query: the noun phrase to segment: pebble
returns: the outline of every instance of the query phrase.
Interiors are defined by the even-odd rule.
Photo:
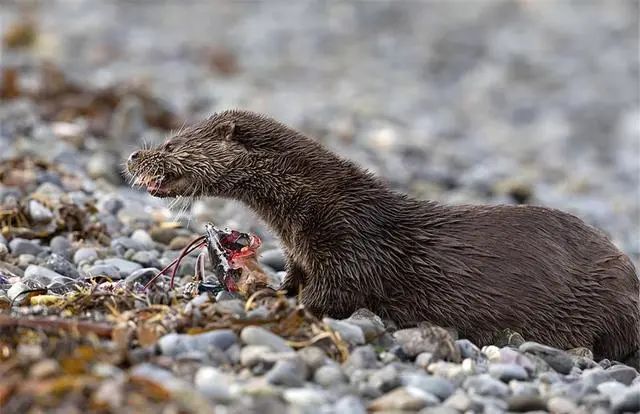
[[[334,331],[340,335],[340,338],[351,345],[361,345],[365,343],[365,337],[362,329],[358,325],[354,325],[344,321],[340,320],[336,320],[331,318],[325,317],[322,321]]]
[[[400,411],[417,411],[425,407],[429,403],[433,403],[425,396],[411,391],[403,387],[399,387],[376,399],[371,402],[368,407],[368,410],[375,412],[380,411],[391,411],[395,410]]]
[[[551,397],[547,402],[547,410],[552,414],[571,414],[577,412],[577,407],[576,403],[567,398],[559,397]]]
[[[194,379],[194,383],[197,389],[207,397],[214,400],[225,402],[231,400],[231,396],[230,385],[233,381],[233,376],[225,373],[214,367],[206,366],[200,368],[196,373]]]
[[[314,374],[313,379],[318,384],[327,388],[342,384],[346,382],[346,377],[342,370],[338,365],[334,364],[329,364],[317,368]]]
[[[144,249],[154,249],[155,244],[148,232],[142,229],[136,229],[131,235],[129,239],[135,242]]]
[[[610,378],[611,378],[628,386],[632,383],[635,378],[639,375],[637,371],[632,367],[624,365],[615,365],[606,370],[606,371]]]
[[[38,244],[30,240],[19,238],[13,238],[9,243],[9,247],[11,251],[12,255],[17,257],[23,254],[28,254],[36,256],[45,250]]]
[[[75,264],[79,264],[87,262],[91,263],[92,262],[98,259],[98,255],[96,249],[87,247],[82,247],[77,250],[73,256],[73,261]]]
[[[370,386],[379,391],[383,393],[387,392],[401,385],[401,382],[398,370],[396,369],[394,365],[386,365],[380,369],[373,372],[369,377],[368,382]]]
[[[155,268],[144,268],[133,271],[130,275],[125,278],[125,283],[129,288],[133,287],[137,283],[144,286],[153,278],[158,274],[159,270]]]
[[[640,410],[640,384],[637,384],[631,387],[630,387],[623,392],[611,398],[611,408],[614,413],[639,412]]]
[[[358,398],[351,395],[347,395],[342,397],[337,400],[334,406],[334,413],[355,414],[366,414],[366,410],[365,406],[362,401]]]
[[[53,212],[48,208],[38,201],[31,199],[28,204],[28,213],[31,219],[36,223],[49,223],[54,217]]]
[[[113,265],[101,264],[95,264],[86,271],[87,276],[92,277],[104,276],[114,280],[118,280],[122,278],[121,274],[117,267]]]
[[[250,345],[260,345],[265,346],[276,352],[294,352],[292,348],[286,343],[286,341],[277,335],[261,327],[253,326],[248,326],[243,329],[240,336],[244,343]]]
[[[450,396],[443,402],[443,406],[456,410],[456,412],[466,412],[470,409],[472,405],[472,401],[466,393],[462,390],[458,389]]]
[[[160,261],[158,260],[158,256],[157,252],[153,251],[139,251],[132,255],[131,261],[135,262],[145,267],[149,267],[160,268]]]
[[[63,257],[67,260],[71,260],[73,249],[72,245],[68,238],[63,236],[55,236],[50,240],[49,246],[52,252],[57,254]]]
[[[311,371],[315,371],[326,364],[328,360],[328,357],[324,350],[316,346],[309,346],[299,350],[296,352],[298,356],[306,365]]]
[[[198,351],[209,352],[213,346],[220,350],[224,351],[237,342],[237,336],[231,329],[221,329],[193,335],[171,333],[163,336],[158,340],[158,346],[162,354],[170,356],[175,356],[193,351]]]
[[[369,345],[364,346],[360,346],[351,351],[350,355],[345,363],[345,366],[350,369],[370,369],[378,367],[377,355],[374,349]]]
[[[509,395],[510,391],[508,386],[502,382],[493,378],[487,374],[482,374],[477,376],[471,377],[465,380],[463,387],[471,393],[473,393],[484,396],[489,396],[503,398]]]
[[[125,277],[133,272],[142,268],[140,264],[135,262],[119,258],[108,258],[101,261],[94,263],[97,265],[101,264],[103,265],[112,266],[116,267],[119,271],[122,277]]]
[[[7,297],[15,304],[21,304],[28,301],[28,295],[22,295],[23,291],[31,290],[28,286],[21,282],[17,282],[12,285],[7,291]]]
[[[526,342],[519,347],[520,352],[526,352],[531,353],[541,358],[553,369],[562,374],[568,374],[573,367],[573,361],[570,355],[566,352],[558,349],[533,342]]]
[[[44,263],[45,267],[50,269],[57,273],[70,278],[77,279],[80,275],[78,271],[75,266],[64,257],[60,255],[54,253],[49,255]]]
[[[545,412],[547,408],[547,404],[544,399],[537,395],[514,395],[507,400],[508,406],[509,411],[516,412],[527,412],[540,410]]]
[[[360,327],[364,335],[366,343],[372,341],[385,333],[385,327],[383,321],[379,316],[367,309],[363,308],[357,310],[348,318],[344,322]]]
[[[269,249],[271,250],[266,250],[260,253],[259,258],[259,262],[268,266],[275,271],[284,271],[286,266],[286,262],[284,254],[281,249]]]
[[[446,379],[434,376],[430,376],[422,374],[407,374],[402,377],[402,382],[405,387],[414,387],[422,390],[437,397],[442,401],[445,400],[451,396],[455,390],[454,384],[450,381]]]
[[[287,402],[296,406],[305,407],[319,407],[326,403],[328,399],[327,394],[321,390],[306,388],[292,388],[284,390],[283,397]]]
[[[298,359],[290,358],[292,359],[285,359],[276,361],[275,365],[270,369],[266,376],[267,381],[272,384],[289,387],[299,387],[304,385],[306,374],[307,374],[306,367],[302,361]]]
[[[482,353],[478,347],[470,341],[466,339],[455,340],[455,345],[462,358],[471,358],[476,360],[482,357]]]
[[[29,280],[37,281],[43,285],[47,285],[51,283],[53,279],[63,276],[56,272],[45,267],[34,265],[29,265],[25,270],[23,278],[24,281]]]
[[[491,364],[489,367],[489,371],[490,375],[504,382],[508,382],[512,380],[526,380],[528,377],[527,371],[523,367],[516,364],[508,364],[499,363],[495,364]]]
[[[460,357],[451,335],[446,329],[435,326],[421,326],[421,327],[398,330],[393,335],[401,346],[404,353],[408,356],[412,358],[423,352],[428,352],[433,354],[435,359],[446,359],[454,361],[460,360]]]

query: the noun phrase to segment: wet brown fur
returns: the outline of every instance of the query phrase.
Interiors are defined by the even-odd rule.
[[[343,318],[363,306],[406,327],[425,320],[439,325],[457,328],[463,336],[480,345],[489,344],[497,331],[506,327],[522,333],[525,338],[565,349],[582,346],[592,348],[597,358],[621,359],[640,348],[640,288],[635,269],[628,257],[616,248],[606,236],[574,216],[558,210],[536,206],[443,205],[433,201],[420,201],[390,190],[385,184],[349,161],[340,158],[300,133],[265,116],[243,111],[225,111],[183,131],[167,142],[172,147],[141,151],[137,161],[129,163],[130,172],[139,176],[153,175],[153,170],[170,174],[168,194],[216,196],[241,200],[254,210],[280,237],[289,263],[283,287],[296,293],[300,288],[302,301],[312,312]]]

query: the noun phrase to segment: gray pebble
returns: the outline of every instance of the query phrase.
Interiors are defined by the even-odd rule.
[[[625,385],[617,381],[609,381],[602,383],[597,386],[597,390],[601,393],[608,396],[611,399],[618,395],[624,393],[627,388]]]
[[[573,367],[573,361],[571,357],[567,352],[551,347],[534,342],[526,342],[519,347],[520,352],[528,352],[540,357],[553,369],[562,374],[568,374]]]
[[[62,256],[54,253],[48,256],[43,265],[48,268],[62,275],[72,278],[77,279],[80,275],[74,265]]]
[[[466,412],[471,409],[472,405],[472,401],[466,393],[462,389],[458,389],[450,396],[445,400],[442,407],[445,407],[456,410],[456,412]]]
[[[284,400],[290,404],[301,407],[313,407],[314,409],[319,411],[320,407],[327,402],[328,398],[327,394],[324,391],[307,388],[292,388],[284,390],[283,394]]]
[[[320,367],[315,371],[313,379],[318,384],[328,388],[344,383],[346,381],[346,377],[341,369],[338,365],[334,364],[328,364]]]
[[[117,267],[113,265],[101,264],[96,264],[90,268],[86,272],[88,277],[93,277],[104,276],[114,280],[117,280],[122,278],[121,274]]]
[[[260,363],[262,363],[268,360],[273,363],[275,362],[275,358],[271,358],[273,352],[271,348],[267,346],[259,345],[247,345],[242,347],[240,351],[240,361],[241,365],[250,368]]]
[[[23,281],[30,280],[36,281],[44,285],[47,285],[51,283],[53,279],[64,276],[54,271],[44,267],[35,265],[29,265],[26,269],[23,277]]]
[[[153,251],[138,251],[131,257],[131,261],[138,263],[145,267],[151,267],[160,268],[160,263],[157,252]]]
[[[508,364],[498,363],[496,364],[491,364],[489,367],[489,371],[490,375],[504,382],[508,382],[512,380],[518,380],[525,381],[528,377],[527,371],[523,367],[516,364]]]
[[[351,395],[347,395],[342,397],[335,402],[334,409],[334,413],[365,414],[367,412],[362,400],[357,397]]]
[[[373,348],[369,345],[365,346],[360,346],[354,349],[350,354],[345,364],[347,368],[354,369],[369,369],[378,367],[377,355]]]
[[[79,248],[75,253],[73,257],[73,261],[75,264],[79,264],[83,262],[92,262],[98,259],[98,255],[96,249],[88,247]]]
[[[281,271],[285,270],[286,262],[283,252],[279,249],[270,249],[260,253],[259,258],[259,262],[264,264],[270,267],[275,271]]]
[[[18,263],[17,263],[19,267],[25,269],[30,265],[36,263],[36,258],[34,255],[28,254],[20,254],[18,258]]]
[[[100,264],[113,266],[117,268],[122,276],[125,277],[133,272],[142,268],[142,266],[138,263],[133,262],[128,260],[117,258],[108,258],[94,264]]]
[[[143,268],[137,270],[133,272],[125,278],[125,283],[129,288],[133,287],[136,283],[144,286],[153,278],[158,274],[159,270],[155,268]]]
[[[210,352],[211,348],[216,348],[223,351],[227,349],[237,341],[237,337],[233,331],[228,329],[222,329],[194,335],[180,334],[172,333],[162,336],[158,341],[158,346],[163,355],[175,356],[192,351]]]
[[[71,259],[73,249],[71,243],[67,237],[61,236],[56,236],[51,239],[49,245],[52,252],[57,254],[63,257],[67,260]]]
[[[352,345],[361,345],[365,343],[365,339],[364,334],[362,330],[359,326],[351,324],[347,322],[326,317],[323,318],[323,322],[330,327],[333,331],[337,332],[344,341]]]
[[[255,326],[248,326],[243,329],[240,336],[244,343],[250,345],[264,345],[277,352],[293,352],[293,350],[286,342],[283,338],[261,327]]]
[[[9,246],[12,254],[17,257],[23,254],[30,254],[36,256],[40,253],[44,251],[42,247],[38,244],[33,241],[25,239],[19,238],[14,238],[9,242]]]
[[[451,335],[446,329],[440,327],[424,325],[416,328],[403,329],[396,331],[393,335],[402,348],[403,352],[408,356],[412,358],[423,352],[430,352],[438,359],[449,359],[455,361],[459,360],[460,358]]]
[[[364,333],[365,339],[368,342],[380,337],[385,331],[385,327],[383,321],[379,316],[367,309],[362,308],[355,311],[349,318],[343,321],[360,327]]]
[[[133,240],[128,237],[119,237],[112,240],[110,244],[111,248],[120,256],[123,256],[126,251],[130,249],[136,251],[141,250],[145,250],[145,246],[137,241]]]
[[[306,374],[306,368],[303,362],[297,359],[278,360],[265,376],[268,382],[274,385],[279,385],[289,387],[298,387],[303,386]]]
[[[38,223],[48,223],[52,220],[54,216],[52,211],[48,208],[38,201],[31,199],[28,204],[28,213],[33,222]]]
[[[149,249],[153,249],[155,246],[155,244],[148,232],[142,229],[137,229],[131,234],[130,239],[138,244],[144,248]]]
[[[234,381],[232,376],[221,371],[218,368],[206,366],[199,369],[196,373],[194,379],[194,384],[198,390],[211,399],[224,402],[231,400],[230,384]]]
[[[328,360],[328,358],[324,350],[318,347],[314,346],[308,346],[297,351],[296,353],[311,371],[318,369],[326,364]]]
[[[630,387],[622,393],[615,396],[611,399],[611,408],[614,413],[632,412],[631,413],[640,411],[640,385],[635,385],[632,387]]]
[[[630,385],[633,381],[638,375],[638,372],[632,367],[624,365],[615,365],[606,370],[607,374],[613,379],[626,385]]]
[[[7,296],[10,301],[14,302],[15,305],[20,305],[27,302],[28,298],[28,295],[22,295],[22,293],[32,288],[21,282],[17,282],[12,285],[7,291]]]
[[[380,369],[375,371],[370,375],[369,380],[369,385],[378,390],[382,393],[385,393],[399,386],[401,383],[398,371],[393,365],[386,365]]]
[[[476,360],[482,357],[482,353],[478,347],[470,341],[466,339],[455,340],[456,347],[460,353],[461,358],[470,358]]]
[[[415,373],[416,374],[409,374],[403,375],[402,380],[403,384],[407,387],[413,387],[418,388],[437,397],[442,401],[447,399],[455,390],[454,384],[450,381],[446,379],[438,377]]]
[[[464,382],[463,386],[468,392],[486,396],[492,396],[494,397],[503,398],[509,395],[509,387],[501,381],[495,379],[488,374],[483,374],[468,378]]]

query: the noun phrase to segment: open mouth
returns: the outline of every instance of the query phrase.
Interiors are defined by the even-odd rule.
[[[160,176],[148,177],[138,177],[133,184],[145,187],[148,193],[156,197],[169,197],[172,193],[171,187],[174,180],[164,175]]]

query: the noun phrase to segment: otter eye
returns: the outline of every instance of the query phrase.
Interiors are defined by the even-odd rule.
[[[171,152],[173,151],[175,147],[174,144],[170,143],[166,143],[163,148],[164,151],[167,152]]]

